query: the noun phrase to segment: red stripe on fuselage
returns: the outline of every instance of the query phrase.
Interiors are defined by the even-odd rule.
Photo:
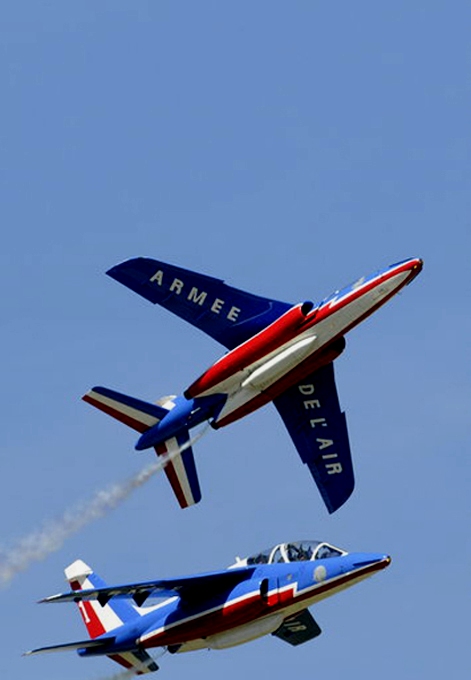
[[[140,642],[140,646],[147,648],[164,645],[176,644],[208,636],[217,632],[221,632],[256,619],[266,612],[266,606],[261,599],[259,590],[247,595],[244,599],[224,604],[215,611],[202,612],[172,626]]]
[[[343,335],[375,311],[412,280],[422,269],[422,260],[414,259],[378,275],[366,283],[354,288],[339,299],[333,298],[320,307],[306,314],[302,310],[302,305],[296,305],[265,329],[221,358],[212,366],[185,391],[185,397],[193,398],[203,394],[219,385],[239,372],[259,361],[300,334],[320,323],[366,294],[384,282],[408,270],[410,274],[388,294],[342,329],[334,336],[328,339],[329,344]],[[257,404],[252,408],[243,405],[239,416],[230,416],[226,424],[257,408]],[[268,402],[262,398],[259,405]],[[288,387],[294,383],[289,381]]]
[[[298,304],[289,310],[266,328],[222,357],[191,385],[184,393],[186,398],[191,398],[200,394],[217,385],[224,380],[281,346],[291,338],[312,325],[312,319],[306,324],[307,316],[302,310],[302,305]]]
[[[382,283],[404,272],[409,271],[409,275],[389,294],[380,300],[363,315],[357,319],[342,332],[345,333],[362,321],[375,311],[414,279],[420,272],[423,265],[422,260],[416,258],[406,262],[375,277],[370,281],[360,286],[337,300],[334,298],[318,308],[316,315],[316,323],[323,321],[329,316],[358,299],[372,290]]]
[[[244,598],[237,599],[233,602],[228,602],[215,611],[192,616],[186,620],[172,624],[165,630],[158,632],[139,643],[139,647],[148,648],[186,642],[223,632],[265,616],[281,611],[289,606],[301,604],[309,600],[325,597],[329,590],[334,590],[346,585],[350,582],[369,575],[386,567],[389,562],[384,561],[376,563],[354,571],[324,583],[317,584],[295,596],[297,582],[281,588],[276,595],[272,592],[270,602],[274,603],[270,607],[267,602],[263,600],[258,590]]]
[[[345,334],[369,316],[412,280],[420,272],[422,265],[421,260],[413,260],[385,274],[380,275],[358,290],[353,291],[338,302],[332,301],[319,308],[313,318],[313,324],[317,325],[367,293],[385,281],[405,271],[410,270],[410,275],[403,280],[396,288],[348,325],[340,329],[339,333],[330,338],[327,346],[322,346],[315,352],[297,366],[252,399],[212,424],[215,429],[225,426],[258,409],[278,396],[304,378],[337,358],[343,349],[338,347],[338,343]]]
[[[345,343],[338,343],[344,336],[340,336],[337,340],[327,346],[309,357],[303,361],[294,369],[289,372],[258,395],[238,408],[216,422],[212,423],[213,429],[218,429],[227,425],[256,410],[266,404],[272,401],[286,390],[297,383],[302,379],[330,363],[339,356],[345,347]]]

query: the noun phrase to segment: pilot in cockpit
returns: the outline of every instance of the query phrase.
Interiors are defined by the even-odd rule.
[[[286,562],[310,561],[335,557],[347,554],[346,552],[327,543],[318,541],[309,540],[301,541],[280,544],[249,557],[243,561],[239,558],[234,566],[262,564],[268,564]]]

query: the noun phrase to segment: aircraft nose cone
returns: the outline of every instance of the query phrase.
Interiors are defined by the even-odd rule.
[[[372,553],[367,553],[363,554],[359,554],[357,558],[353,562],[353,567],[358,568],[376,565],[376,569],[383,569],[387,567],[391,562],[391,558],[389,555]]]
[[[383,555],[381,559],[379,561],[380,566],[381,564],[381,568],[386,568],[391,562],[391,557],[388,555]]]
[[[415,258],[410,261],[410,278],[408,281],[408,283],[412,282],[416,277],[422,271],[423,265],[423,260],[420,258]]]

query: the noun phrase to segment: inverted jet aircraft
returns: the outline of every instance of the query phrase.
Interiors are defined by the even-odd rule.
[[[154,405],[98,385],[84,396],[84,400],[141,433],[135,448],[141,450],[154,447],[158,455],[167,455],[165,471],[182,508],[199,502],[201,494],[188,430],[208,420],[215,430],[233,422],[273,400],[301,458],[311,471],[329,512],[335,512],[348,498],[354,489],[354,477],[345,415],[341,410],[335,385],[333,363],[345,347],[344,335],[414,279],[422,269],[422,261],[416,258],[403,261],[360,279],[317,304],[307,301],[295,305],[254,295],[227,285],[220,280],[148,258],[135,258],[122,263],[107,271],[108,275],[153,303],[161,305],[222,343],[229,351],[187,388],[183,396],[163,398]]]
[[[310,606],[365,579],[388,566],[390,562],[390,556],[374,553],[348,553],[327,543],[309,540],[281,544],[243,560],[238,558],[236,564],[225,570],[184,577],[113,586],[108,586],[80,559],[64,570],[72,592],[46,597],[42,602],[76,602],[91,639],[35,649],[25,654],[75,649],[83,657],[104,655],[138,675],[158,670],[158,666],[147,650],[159,647],[171,653],[178,653],[206,648],[223,649],[244,643],[265,635],[271,634],[292,645],[299,645],[320,635],[322,631],[308,610]],[[160,598],[158,603],[149,606],[148,598]]]

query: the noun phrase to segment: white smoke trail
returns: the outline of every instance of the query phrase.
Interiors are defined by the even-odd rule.
[[[132,678],[136,678],[136,674],[134,670],[130,669],[131,670],[126,670],[121,672],[115,673],[102,678],[101,680],[129,680]]]
[[[29,568],[33,563],[43,560],[50,554],[60,549],[68,538],[93,521],[100,518],[119,505],[131,495],[133,491],[145,484],[151,477],[166,466],[177,455],[188,448],[207,431],[207,425],[180,449],[168,454],[160,456],[158,460],[123,482],[112,485],[98,492],[89,500],[78,504],[67,510],[58,519],[47,522],[42,529],[36,530],[20,539],[9,549],[0,549],[0,586],[7,586],[15,576]]]

